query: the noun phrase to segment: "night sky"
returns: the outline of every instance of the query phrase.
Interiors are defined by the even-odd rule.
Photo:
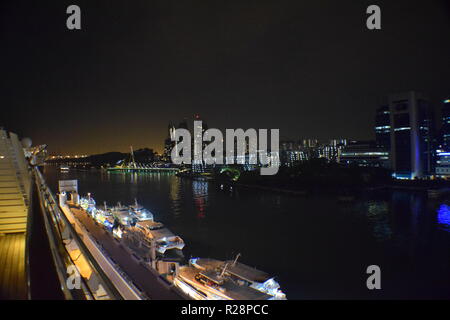
[[[191,126],[193,114],[200,114],[212,128],[279,128],[281,138],[316,138],[324,140],[334,138],[373,139],[374,112],[384,95],[414,89],[428,94],[436,108],[450,93],[450,0],[409,1],[261,1],[212,1],[168,1],[33,1],[3,0],[0,5],[1,126],[22,136],[30,136],[35,144],[48,143],[50,153],[97,153],[111,151],[126,151],[132,144],[135,148],[150,147],[161,152],[169,121],[178,122],[187,117]],[[82,12],[82,31],[71,31],[66,28],[66,7],[71,4],[80,5]],[[366,28],[366,7],[377,3],[382,9],[382,30],[371,31]]]

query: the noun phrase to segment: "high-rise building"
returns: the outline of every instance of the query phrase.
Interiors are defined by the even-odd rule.
[[[396,178],[404,178],[409,179],[420,178],[432,173],[432,142],[431,138],[432,118],[431,109],[428,101],[422,94],[412,91],[406,93],[396,94],[389,96],[390,134],[390,153],[392,169]]]
[[[170,123],[169,122],[168,129],[168,137],[165,139],[164,144],[164,149],[162,157],[161,161],[162,160],[168,162],[170,161],[171,157],[171,153],[173,146],[174,148],[175,143],[173,140],[175,127]]]
[[[442,122],[440,140],[440,146],[436,153],[436,165],[435,170],[436,176],[443,178],[450,178],[450,99],[443,100],[442,113]]]
[[[443,101],[442,114],[442,125],[441,129],[442,135],[441,140],[442,138],[442,147],[446,152],[450,152],[450,99],[447,99]]]
[[[450,152],[446,152],[442,150],[438,150],[437,152],[436,159],[436,165],[435,170],[436,176],[443,178],[450,178]]]
[[[175,140],[174,142],[175,134],[175,129],[179,128],[188,129],[187,119],[185,119],[179,123],[177,127],[171,123],[169,123],[168,128],[168,135],[164,142],[164,149],[161,160],[166,162],[170,162],[171,160],[171,154],[172,150],[175,145]]]
[[[362,167],[378,167],[389,168],[389,152],[384,148],[378,147],[376,141],[350,141],[343,149],[339,156],[339,163],[347,165],[354,165]]]
[[[286,141],[280,141],[280,148],[279,152],[281,164],[288,167],[291,167],[301,162],[302,161],[307,160],[306,154],[302,150],[300,143],[290,140]]]
[[[192,139],[192,150],[193,154],[192,159],[192,171],[197,173],[201,173],[207,171],[207,167],[204,162],[203,157],[203,151],[207,143],[207,142],[203,141],[203,136],[205,132],[208,128],[207,123],[198,115],[194,115],[194,125],[196,121],[201,122],[201,126],[198,122],[197,127],[194,127],[191,133]],[[195,140],[202,141],[201,146],[194,143]]]
[[[342,151],[345,147],[347,144],[347,140],[345,139],[331,139],[328,144],[324,143],[317,147],[317,153],[319,158],[325,158],[330,162],[337,162]]]
[[[389,105],[383,105],[376,110],[375,127],[376,145],[381,148],[390,149],[390,116]]]

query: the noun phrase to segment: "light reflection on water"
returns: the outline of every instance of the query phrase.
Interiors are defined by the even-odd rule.
[[[193,182],[192,180],[192,187],[194,200],[197,212],[197,219],[201,219],[205,218],[206,212],[206,208],[208,205],[208,182],[204,181],[198,181],[194,180]]]
[[[448,232],[450,232],[450,206],[446,204],[442,204],[437,211],[437,220],[439,224],[442,229]]]
[[[98,204],[107,201],[109,206],[120,200],[123,204],[131,204],[136,197],[140,203],[153,212],[155,219],[164,223],[174,232],[183,237],[187,245],[184,250],[186,257],[197,256],[230,259],[238,252],[242,253],[242,261],[275,275],[290,299],[372,298],[375,294],[367,291],[360,281],[368,264],[378,264],[390,270],[391,278],[384,276],[386,285],[376,297],[389,298],[396,294],[397,298],[417,297],[433,297],[433,285],[428,285],[427,279],[435,274],[440,276],[439,282],[448,281],[448,275],[441,274],[432,268],[437,264],[450,270],[449,257],[442,253],[450,251],[450,214],[448,205],[434,202],[430,203],[421,195],[396,191],[377,194],[367,194],[357,201],[345,204],[339,203],[335,197],[318,194],[310,196],[296,196],[236,188],[231,192],[221,190],[209,182],[181,179],[170,173],[125,174],[117,173],[72,171],[63,174],[56,170],[47,170],[46,175],[52,188],[56,190],[58,179],[79,179],[80,193],[92,192]],[[425,270],[411,267],[402,278],[415,279],[426,279],[424,284],[416,288],[408,281],[408,287],[402,290],[404,283],[398,282],[404,272],[404,260],[410,266],[416,266],[426,261]],[[389,290],[389,281],[393,281],[393,289]],[[433,248],[434,253],[426,248]]]
[[[367,214],[366,214],[368,221],[372,228],[372,233],[374,237],[377,241],[383,241],[391,239],[393,232],[391,228],[391,223],[389,218],[389,214],[388,203],[384,201],[368,201],[367,204]]]

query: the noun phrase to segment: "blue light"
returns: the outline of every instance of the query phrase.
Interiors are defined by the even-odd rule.
[[[393,173],[392,176],[393,177],[396,179],[406,180],[410,180],[412,179],[412,175],[410,174],[397,173]]]
[[[439,208],[437,212],[438,213],[437,218],[438,223],[443,227],[443,229],[449,232],[450,232],[450,206],[446,205],[447,204],[442,204]]]

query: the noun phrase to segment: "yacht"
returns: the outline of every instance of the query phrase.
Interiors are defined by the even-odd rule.
[[[234,280],[229,277],[225,274],[227,266],[221,271],[208,269],[209,270],[201,270],[193,266],[181,266],[177,275],[174,280],[174,285],[177,287],[190,297],[197,300],[273,300],[274,297],[251,287]]]
[[[133,218],[130,211],[128,207],[124,206],[119,202],[117,206],[116,206],[110,209],[112,214],[120,223],[122,225],[125,227],[129,227],[132,223],[133,222]]]
[[[138,203],[136,199],[135,200],[135,204],[129,206],[131,211],[136,217],[139,221],[153,220],[153,214],[148,210],[139,204]]]
[[[156,242],[156,249],[159,253],[164,254],[168,250],[173,249],[177,249],[181,250],[184,248],[185,244],[182,238],[174,234],[161,223],[150,220],[144,221],[138,221],[136,224],[136,228],[137,228],[144,232],[144,233],[149,240]]]
[[[82,209],[83,209],[88,213],[91,215],[93,214],[96,209],[96,203],[94,199],[95,198],[92,198],[90,193],[88,193],[86,198],[84,198],[82,197],[79,202]]]
[[[221,271],[225,270],[224,275],[228,276],[231,279],[242,285],[248,286],[254,289],[269,295],[273,297],[274,300],[286,300],[286,295],[281,291],[280,286],[273,277],[270,277],[267,273],[238,262],[237,261],[240,255],[239,253],[234,260],[223,261],[214,259],[196,258],[190,259],[189,263],[195,268],[202,271],[216,270]]]

